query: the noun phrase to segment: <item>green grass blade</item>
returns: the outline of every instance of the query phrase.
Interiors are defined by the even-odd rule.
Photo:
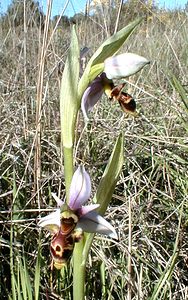
[[[12,299],[15,300],[17,299],[16,288],[16,281],[14,273],[14,266],[13,249],[13,226],[11,223],[10,238],[10,264],[11,280],[11,285]]]
[[[20,258],[18,262],[18,266],[19,270],[18,275],[19,277],[18,277],[18,281],[21,282],[22,290],[23,298],[24,300],[27,299],[27,292],[26,285],[27,285],[25,281],[25,276],[24,267],[22,263],[22,259]],[[19,275],[20,273],[20,276]],[[19,278],[20,277],[20,279]]]
[[[40,270],[41,254],[40,245],[39,243],[37,258],[35,269],[35,277],[34,281],[35,293],[35,300],[38,300],[39,299],[39,295],[40,281]]]
[[[26,299],[30,300],[31,298],[26,296],[28,295],[27,292],[28,283],[27,280],[27,276],[25,268],[25,263],[23,266],[22,259],[21,257],[18,262],[19,269],[19,273],[17,274],[21,274],[20,275],[18,279],[19,283],[21,283],[21,288],[23,296],[23,299],[26,300]],[[21,293],[19,292],[18,292],[19,294]]]
[[[23,253],[23,259],[24,265],[23,263],[22,279],[23,279],[22,282],[22,286],[24,289],[23,285],[25,285],[27,296],[27,298],[25,299],[31,300],[33,299],[32,292],[32,284],[31,282],[29,273],[27,268],[25,255]]]
[[[162,294],[165,290],[165,288],[169,280],[170,279],[174,269],[177,257],[178,257],[178,250],[179,240],[181,225],[182,216],[184,204],[184,200],[183,203],[181,205],[179,221],[178,227],[175,244],[174,245],[174,249],[173,254],[169,260],[166,267],[161,276],[158,282],[155,287],[152,295],[149,300],[155,300],[159,299],[159,295],[161,292],[162,290]]]
[[[172,78],[171,82],[172,84],[179,94],[182,100],[185,107],[187,114],[188,112],[188,98],[186,92],[184,88],[181,84],[179,80],[173,75]]]
[[[102,296],[104,299],[106,294],[107,294],[106,290],[106,286],[105,273],[106,273],[105,270],[105,265],[104,261],[102,261],[100,267],[100,275],[101,279],[102,291]]]
[[[183,103],[183,105],[181,105],[180,104],[179,109],[176,109],[176,113],[178,117],[178,118],[184,127],[187,132],[188,130],[188,120],[187,122],[188,116],[188,100],[187,93],[183,86],[182,86],[180,82],[174,75],[170,73],[170,77],[169,79],[170,83],[175,90],[177,91],[180,96]]]

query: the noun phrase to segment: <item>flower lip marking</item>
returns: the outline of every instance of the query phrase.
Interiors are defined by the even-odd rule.
[[[63,233],[68,235],[70,233],[75,229],[76,225],[78,222],[78,218],[74,213],[69,210],[67,210],[63,211],[60,215],[60,226],[61,230]]]
[[[64,266],[65,266],[67,262],[71,256],[73,251],[74,245],[74,240],[71,234],[67,236],[60,231],[56,234],[51,242],[50,249],[51,254],[53,259],[54,266],[58,269],[60,269]]]
[[[67,262],[70,258],[72,254],[74,247],[75,242],[77,241],[75,237],[74,236],[75,228],[78,221],[78,219],[76,215],[70,211],[69,210],[61,213],[60,220],[61,225],[60,226],[59,232],[56,233],[53,237],[52,242],[51,240],[50,250],[55,268],[60,269],[64,266],[65,266]]]
[[[123,83],[113,88],[110,95],[110,100],[114,99],[118,101],[123,111],[125,111],[127,113],[131,114],[135,116],[137,115],[136,108],[136,103],[132,96],[131,95],[127,93],[122,91],[125,85],[125,83]]]

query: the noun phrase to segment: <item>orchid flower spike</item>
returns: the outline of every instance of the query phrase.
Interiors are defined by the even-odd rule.
[[[130,53],[126,53],[107,58],[104,62],[104,72],[93,80],[93,81],[84,92],[81,103],[81,107],[85,120],[88,120],[88,113],[100,99],[104,91],[110,100],[112,98],[118,100],[121,106],[124,111],[133,115],[136,115],[136,104],[134,100],[131,96],[121,91],[121,97],[119,93],[118,99],[114,95],[114,88],[116,88],[112,80],[115,79],[121,79],[132,75],[136,73],[142,69],[146,64],[149,64],[149,61],[145,58],[136,54]],[[129,105],[129,98],[131,102]],[[122,103],[126,103],[123,106]],[[124,96],[126,96],[126,100]]]
[[[88,200],[90,196],[91,192],[91,182],[89,174],[85,170],[84,166],[79,166],[75,172],[73,176],[70,188],[70,196],[69,200],[68,205],[61,200],[54,194],[52,194],[56,201],[59,207],[56,211],[40,219],[38,225],[50,231],[53,235],[50,248],[54,263],[54,266],[59,269],[63,267],[66,263],[68,259],[71,255],[74,247],[74,243],[79,241],[82,237],[84,231],[94,233],[98,233],[107,235],[117,240],[117,234],[113,226],[95,211],[99,206],[99,204],[93,204],[85,206],[84,205]]]

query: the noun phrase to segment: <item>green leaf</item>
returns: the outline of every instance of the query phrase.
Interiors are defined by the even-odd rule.
[[[90,59],[79,83],[78,92],[80,101],[83,94],[85,90],[89,84],[96,76],[102,72],[104,68],[104,64],[103,64],[105,59],[115,54],[120,48],[135,28],[141,22],[142,18],[139,18],[120,30],[109,38],[101,45]],[[95,66],[95,68],[92,67]]]
[[[79,58],[80,54],[78,41],[75,29],[73,26],[72,33],[71,43],[64,69],[62,78],[60,96],[60,108],[61,126],[61,130],[63,146],[67,148],[71,148],[74,143],[75,129],[75,125],[79,106],[78,101],[77,88],[79,76]]]
[[[124,140],[122,134],[120,134],[115,145],[112,153],[103,175],[99,184],[94,200],[95,203],[99,203],[100,205],[98,212],[102,215],[104,214],[108,206],[111,199],[123,165],[124,159]],[[88,254],[95,234],[91,233],[86,235],[87,236],[83,251],[83,264],[85,264],[87,259]]]
[[[78,85],[79,73],[79,61],[80,57],[79,46],[75,29],[73,26],[72,32],[71,43],[62,78],[61,86],[60,99],[60,108],[61,130],[61,138],[62,146],[64,153],[64,168],[66,188],[66,197],[68,202],[69,189],[73,173],[73,150],[75,135],[75,129],[77,117],[79,106],[77,90]]]
[[[104,42],[98,49],[92,57],[91,59],[92,61],[91,66],[102,63],[107,58],[111,56],[118,51],[125,41],[129,36],[135,28],[141,21],[142,19],[140,18],[132,22],[113,35]]]
[[[100,204],[98,211],[100,214],[104,214],[112,197],[113,193],[121,171],[123,165],[124,159],[124,154],[123,156],[124,150],[124,143],[122,134],[121,133],[114,147],[114,148],[108,163],[105,170],[98,187],[96,194],[94,198],[94,202]]]

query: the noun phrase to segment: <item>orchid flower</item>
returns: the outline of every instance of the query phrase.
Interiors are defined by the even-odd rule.
[[[99,204],[94,204],[83,206],[89,198],[91,193],[91,182],[89,174],[85,170],[84,166],[79,166],[75,172],[73,176],[70,188],[70,195],[68,204],[59,199],[56,195],[52,193],[52,195],[56,201],[58,206],[56,211],[40,219],[38,225],[48,230],[53,234],[53,238],[51,242],[50,250],[54,261],[54,266],[57,268],[61,268],[65,265],[67,260],[71,255],[74,247],[74,243],[79,241],[82,237],[83,231],[104,234],[116,239],[117,239],[117,234],[115,230],[109,222],[108,222],[101,216],[95,211],[99,206]]]
[[[114,86],[112,79],[121,79],[132,75],[136,73],[142,69],[146,64],[149,64],[149,61],[145,58],[136,54],[130,53],[125,53],[119,55],[107,58],[104,62],[104,72],[93,80],[93,81],[84,92],[81,103],[81,108],[84,116],[87,121],[88,117],[88,113],[98,101],[102,96],[103,92],[105,92],[108,98],[118,100],[123,110],[128,113],[135,115],[136,113],[136,104],[132,96],[128,94],[121,91],[124,86],[119,89],[119,92],[117,96],[117,89],[115,93],[113,89],[118,87]],[[129,104],[130,100],[132,102]]]

